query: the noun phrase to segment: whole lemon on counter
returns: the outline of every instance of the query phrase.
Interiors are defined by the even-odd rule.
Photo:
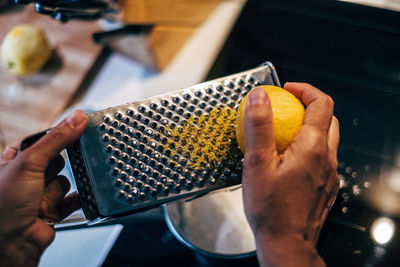
[[[1,45],[1,57],[8,70],[13,74],[21,76],[34,73],[40,70],[47,62],[51,54],[51,49],[49,43],[43,30],[36,26],[28,24],[20,24],[7,33]]]
[[[263,88],[269,96],[272,108],[273,124],[273,133],[278,153],[283,153],[290,144],[302,126],[304,117],[305,110],[303,104],[291,93],[279,87],[267,85],[262,85]],[[241,102],[237,112],[236,131],[236,135],[240,150],[244,153],[245,151],[245,139],[244,118],[244,114],[248,95],[246,95]]]

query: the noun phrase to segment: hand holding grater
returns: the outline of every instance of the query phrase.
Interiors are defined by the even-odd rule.
[[[243,155],[238,148],[234,132],[236,110],[243,97],[253,88],[263,84],[280,86],[274,67],[270,62],[266,62],[262,66],[233,75],[202,83],[165,94],[87,114],[87,126],[79,141],[67,149],[67,154],[76,184],[84,214],[91,224],[156,207],[168,202],[183,198],[200,196],[214,190],[236,185],[241,183],[242,160]]]

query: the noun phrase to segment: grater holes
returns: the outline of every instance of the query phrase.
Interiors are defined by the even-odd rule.
[[[239,98],[239,96],[235,94],[236,95],[234,95],[230,98],[235,101],[237,101]]]
[[[147,116],[150,118],[152,118],[153,114],[154,114],[153,111],[149,110],[147,113]]]
[[[208,105],[206,103],[202,102],[199,104],[199,108],[203,109]],[[195,110],[193,109],[194,110],[189,110],[191,111]]]
[[[99,129],[103,131],[106,130],[107,130],[107,125],[105,123],[101,123],[99,126]]]
[[[119,128],[121,131],[125,131],[125,130],[127,127],[127,125],[123,123],[122,122],[119,126]]]
[[[108,154],[112,152],[113,148],[111,145],[107,145],[105,149],[106,153],[108,153]]]
[[[154,129],[157,129],[158,125],[156,122],[152,122],[151,124],[150,122],[150,127]]]
[[[221,98],[221,102],[224,103],[228,102],[228,98],[224,96],[224,97]]]
[[[253,86],[249,84],[248,83],[245,87],[246,90],[249,91],[253,88]]]
[[[241,88],[237,88],[233,91],[237,94],[241,94],[242,90]]]
[[[118,130],[116,131],[115,132],[115,136],[118,138],[122,137],[122,132]]]
[[[168,118],[171,118],[173,115],[173,113],[169,111],[170,112],[168,112],[164,115]]]
[[[221,85],[217,85],[216,89],[218,92],[222,92],[223,90],[223,86]]]
[[[118,147],[122,150],[124,150],[126,146],[127,145],[123,142],[120,142],[118,145]]]
[[[246,83],[245,82],[242,78],[240,78],[236,80],[237,85],[242,86]]]
[[[230,96],[232,92],[229,90],[225,90],[224,93],[225,96]]]
[[[144,120],[143,118],[143,122],[146,126],[147,125],[150,123],[150,119],[149,118],[145,118]]]
[[[123,182],[123,180],[119,178],[118,178],[114,181],[114,185],[117,187],[118,187],[122,186]]]
[[[169,108],[171,111],[175,111],[177,107],[175,106],[177,105],[171,104],[169,107]]]
[[[121,152],[118,148],[114,148],[114,154],[116,157],[120,157],[121,153]]]
[[[184,109],[182,108],[178,108],[176,112],[178,113],[176,114],[183,115],[184,111]]]
[[[110,140],[110,136],[107,134],[103,134],[101,138],[103,141],[108,142]]]
[[[135,132],[133,128],[132,127],[128,127],[126,132],[128,132],[126,133],[132,136],[134,133]]]
[[[234,86],[235,86],[233,82],[229,80],[226,80],[224,84],[225,84],[225,86],[230,88],[234,88]]]
[[[197,105],[199,102],[200,101],[196,98],[193,98],[191,101],[191,102],[193,105]]]
[[[121,120],[127,124],[129,124],[129,123],[131,119],[129,117],[125,117]]]
[[[215,93],[213,96],[213,98],[218,99],[222,96],[221,95],[220,93]]]
[[[209,95],[211,95],[213,92],[212,88],[208,88],[204,91]]]
[[[159,106],[155,103],[151,103],[150,105],[150,109],[154,110],[154,112],[157,108]]]
[[[112,156],[111,155],[108,159],[108,163],[111,164],[115,164],[117,160],[116,157]]]
[[[189,99],[190,101],[191,95],[190,94],[184,94],[183,98],[188,101]]]
[[[195,110],[195,106],[194,105],[190,105],[187,109],[189,112],[193,112]]]
[[[123,135],[122,139],[124,142],[128,142],[130,138],[129,136],[125,134],[126,135]]]
[[[195,111],[194,114],[198,117],[199,117],[204,113],[199,109]]]
[[[197,91],[194,93],[197,98],[198,96],[198,98],[202,96],[202,92],[201,91]]]
[[[132,121],[131,123],[131,127],[132,126],[135,128],[137,128],[139,124],[137,121]]]
[[[173,101],[176,105],[177,104],[179,103],[181,99],[178,97],[173,97]]]
[[[133,109],[128,109],[126,113],[127,113],[128,116],[133,117],[135,113]]]
[[[134,118],[137,120],[141,120],[143,116],[140,114],[136,114]]]
[[[180,105],[182,108],[186,108],[188,104],[188,102],[184,101],[183,100],[180,104]]]
[[[246,78],[247,82],[251,84],[252,84],[256,81],[255,80],[252,76],[248,75]]]
[[[111,121],[111,117],[107,115],[103,117],[103,121],[107,123],[109,123]]]
[[[118,127],[119,126],[119,122],[117,120],[113,120],[111,123],[112,126],[114,127]]]
[[[256,85],[254,86],[258,86],[262,85],[262,82],[258,80],[257,81],[256,80],[254,84]]]
[[[158,113],[163,114],[165,113],[165,108],[163,107],[161,107],[158,109]]]
[[[115,118],[119,120],[121,120],[123,116],[124,115],[120,112],[118,112],[115,114]]]
[[[130,157],[129,156],[127,153],[122,153],[121,157],[123,161],[124,160],[126,163],[128,161]]]
[[[146,108],[145,107],[141,105],[141,106],[138,107],[138,111],[141,113],[145,113],[146,112]]]
[[[165,99],[164,99],[162,100],[161,101],[161,105],[165,107],[169,105],[169,101]]]
[[[178,116],[174,116],[173,118],[172,116],[172,121],[175,121],[173,122],[178,123],[180,121],[180,117]]]
[[[140,124],[140,126],[139,124],[137,128],[140,132],[144,132],[146,128],[145,126]]]
[[[210,100],[210,97],[207,95],[206,95],[201,99],[206,102]]]
[[[154,116],[154,120],[159,121],[161,120],[161,116],[157,114],[157,115]]]

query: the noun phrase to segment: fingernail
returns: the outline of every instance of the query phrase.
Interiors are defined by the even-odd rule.
[[[73,113],[67,118],[67,123],[73,127],[73,128],[78,126],[84,121],[85,117],[84,113],[81,111],[78,110]]]
[[[266,103],[266,98],[264,89],[260,87],[256,87],[258,88],[253,89],[251,93],[249,95],[248,104],[251,106],[261,105]]]

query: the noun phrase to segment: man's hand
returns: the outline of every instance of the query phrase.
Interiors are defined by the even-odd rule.
[[[339,188],[339,181],[337,177],[337,150],[339,139],[339,127],[337,119],[333,115],[334,104],[331,98],[314,87],[308,84],[298,83],[286,83],[284,88],[295,95],[307,106],[303,126],[287,150],[283,154],[277,155],[272,129],[272,113],[271,106],[268,96],[263,89],[257,88],[250,93],[245,112],[246,149],[245,153],[243,177],[243,188],[245,212],[256,239],[258,257],[263,266],[313,266],[324,265],[315,248],[319,233]]]
[[[34,144],[22,152],[18,152],[19,142],[7,148],[0,157],[0,266],[36,266],[42,253],[53,240],[55,233],[53,229],[47,222],[54,222],[62,219],[78,208],[75,195],[64,197],[70,187],[67,177],[57,175],[64,166],[64,161],[59,152],[67,146],[78,140],[86,125],[86,117],[82,111],[76,111],[71,116],[60,123]]]

